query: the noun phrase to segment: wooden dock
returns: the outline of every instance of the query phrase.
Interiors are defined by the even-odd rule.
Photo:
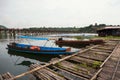
[[[36,77],[41,80],[116,80],[120,79],[119,74],[120,76],[120,68],[119,70],[120,64],[120,53],[119,55],[120,47],[120,41],[116,40],[118,41],[111,40],[113,41],[108,41],[104,44],[100,45],[96,45],[80,51],[80,52],[71,55],[65,56],[61,56],[61,58],[58,58],[54,60],[50,61],[50,63],[47,63],[43,65],[37,64],[32,64],[30,67],[29,71],[13,77],[13,76],[8,79],[9,80],[13,80],[21,77],[31,73],[32,74]],[[6,80],[4,79],[0,79],[1,80]],[[1,76],[3,77],[2,74]]]
[[[102,70],[99,75],[98,74],[97,80],[120,80],[120,43],[117,47],[117,49],[113,52],[115,53],[111,55],[111,56],[106,62],[102,68]],[[106,75],[106,76],[105,77],[105,75]]]

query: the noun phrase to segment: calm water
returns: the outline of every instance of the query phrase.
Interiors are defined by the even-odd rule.
[[[37,63],[41,64],[49,61],[53,58],[55,57],[59,57],[60,56],[55,56],[51,55],[53,56],[47,55],[40,55],[24,54],[20,53],[8,52],[9,51],[5,48],[7,48],[7,44],[9,44],[9,43],[14,41],[14,39],[11,37],[0,37],[0,74],[7,73],[5,72],[10,72],[11,74],[16,75],[20,74],[28,70],[30,65],[36,63]],[[43,45],[43,47],[46,42],[47,41],[34,41],[32,40],[26,41],[22,39],[15,39],[16,42],[23,43],[28,43],[30,42],[31,44],[38,45]],[[33,80],[37,80],[31,75],[30,75],[17,79],[20,80],[31,80],[29,79]],[[58,47],[54,44],[54,41],[49,42],[48,44],[48,41],[46,46],[54,46]],[[74,51],[74,48],[73,49]]]
[[[57,57],[59,56],[55,56],[51,55],[53,56],[47,55],[40,55],[26,54],[11,52],[7,52],[9,51],[5,48],[7,48],[7,44],[9,44],[9,42],[13,42],[15,40],[10,38],[6,38],[4,39],[0,39],[0,74],[7,73],[5,72],[10,72],[11,74],[16,75],[20,74],[28,70],[30,65],[35,63],[39,63],[39,64],[47,62],[51,60],[52,58]],[[45,45],[43,44],[47,42],[44,41],[39,41],[39,44],[38,41],[29,41],[31,40],[27,41],[19,39],[16,39],[16,42],[24,43],[28,44],[26,43],[31,42],[31,44],[40,45]],[[29,80],[29,78],[31,78],[32,76],[32,80],[34,80],[36,79],[33,79],[33,76],[29,75],[30,76],[26,76],[19,79],[17,80]],[[46,45],[47,46],[57,46],[52,42],[51,42]]]

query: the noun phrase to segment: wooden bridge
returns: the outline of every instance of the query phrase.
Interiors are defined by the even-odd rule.
[[[119,55],[120,47],[120,41],[118,40],[110,40],[112,41],[108,41],[104,44],[91,46],[86,48],[82,50],[77,53],[71,55],[61,56],[61,58],[57,58],[53,60],[48,63],[42,65],[38,64],[33,64],[31,65],[29,70],[26,72],[16,76],[14,76],[9,73],[1,74],[0,76],[0,80],[14,80],[19,78],[28,74],[32,74],[36,77],[41,80],[119,80],[120,78],[120,68],[119,70],[120,62],[120,53]]]
[[[52,30],[46,29],[42,30],[38,29],[34,30],[28,29],[13,29],[15,28],[9,29],[1,29],[0,27],[0,33],[3,33],[13,35],[17,34],[24,35],[36,35],[47,34],[51,34],[55,33],[53,34],[66,33],[77,33],[79,32],[71,31],[66,31]]]

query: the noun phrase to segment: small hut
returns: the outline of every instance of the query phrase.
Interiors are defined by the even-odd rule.
[[[110,26],[102,28],[98,30],[97,29],[98,36],[104,36],[102,37],[107,36],[120,36],[120,26],[111,26],[109,27]]]

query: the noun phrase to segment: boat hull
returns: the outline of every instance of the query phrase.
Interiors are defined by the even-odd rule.
[[[59,41],[54,42],[58,45],[74,45],[78,46],[76,45],[80,46],[84,46],[92,44],[100,44],[105,42],[102,40],[92,40],[86,41],[74,40],[62,40],[60,41]]]
[[[18,50],[10,48],[8,48],[8,50],[13,51],[24,53],[35,54],[54,54],[58,55],[63,54],[72,54],[74,52],[42,52],[32,51],[28,51]]]
[[[23,53],[36,54],[58,54],[56,55],[63,54],[72,54],[74,52],[67,52],[67,50],[65,49],[59,48],[61,49],[57,48],[53,48],[49,47],[51,48],[48,47],[44,47],[44,49],[40,49],[41,50],[35,49],[33,50],[27,47],[30,45],[24,45],[24,48],[19,46],[12,45],[8,45],[8,48],[6,48],[10,51],[14,51]],[[54,49],[52,50],[49,49]],[[41,47],[40,46],[40,48],[41,48]],[[46,48],[46,51],[45,49]]]

